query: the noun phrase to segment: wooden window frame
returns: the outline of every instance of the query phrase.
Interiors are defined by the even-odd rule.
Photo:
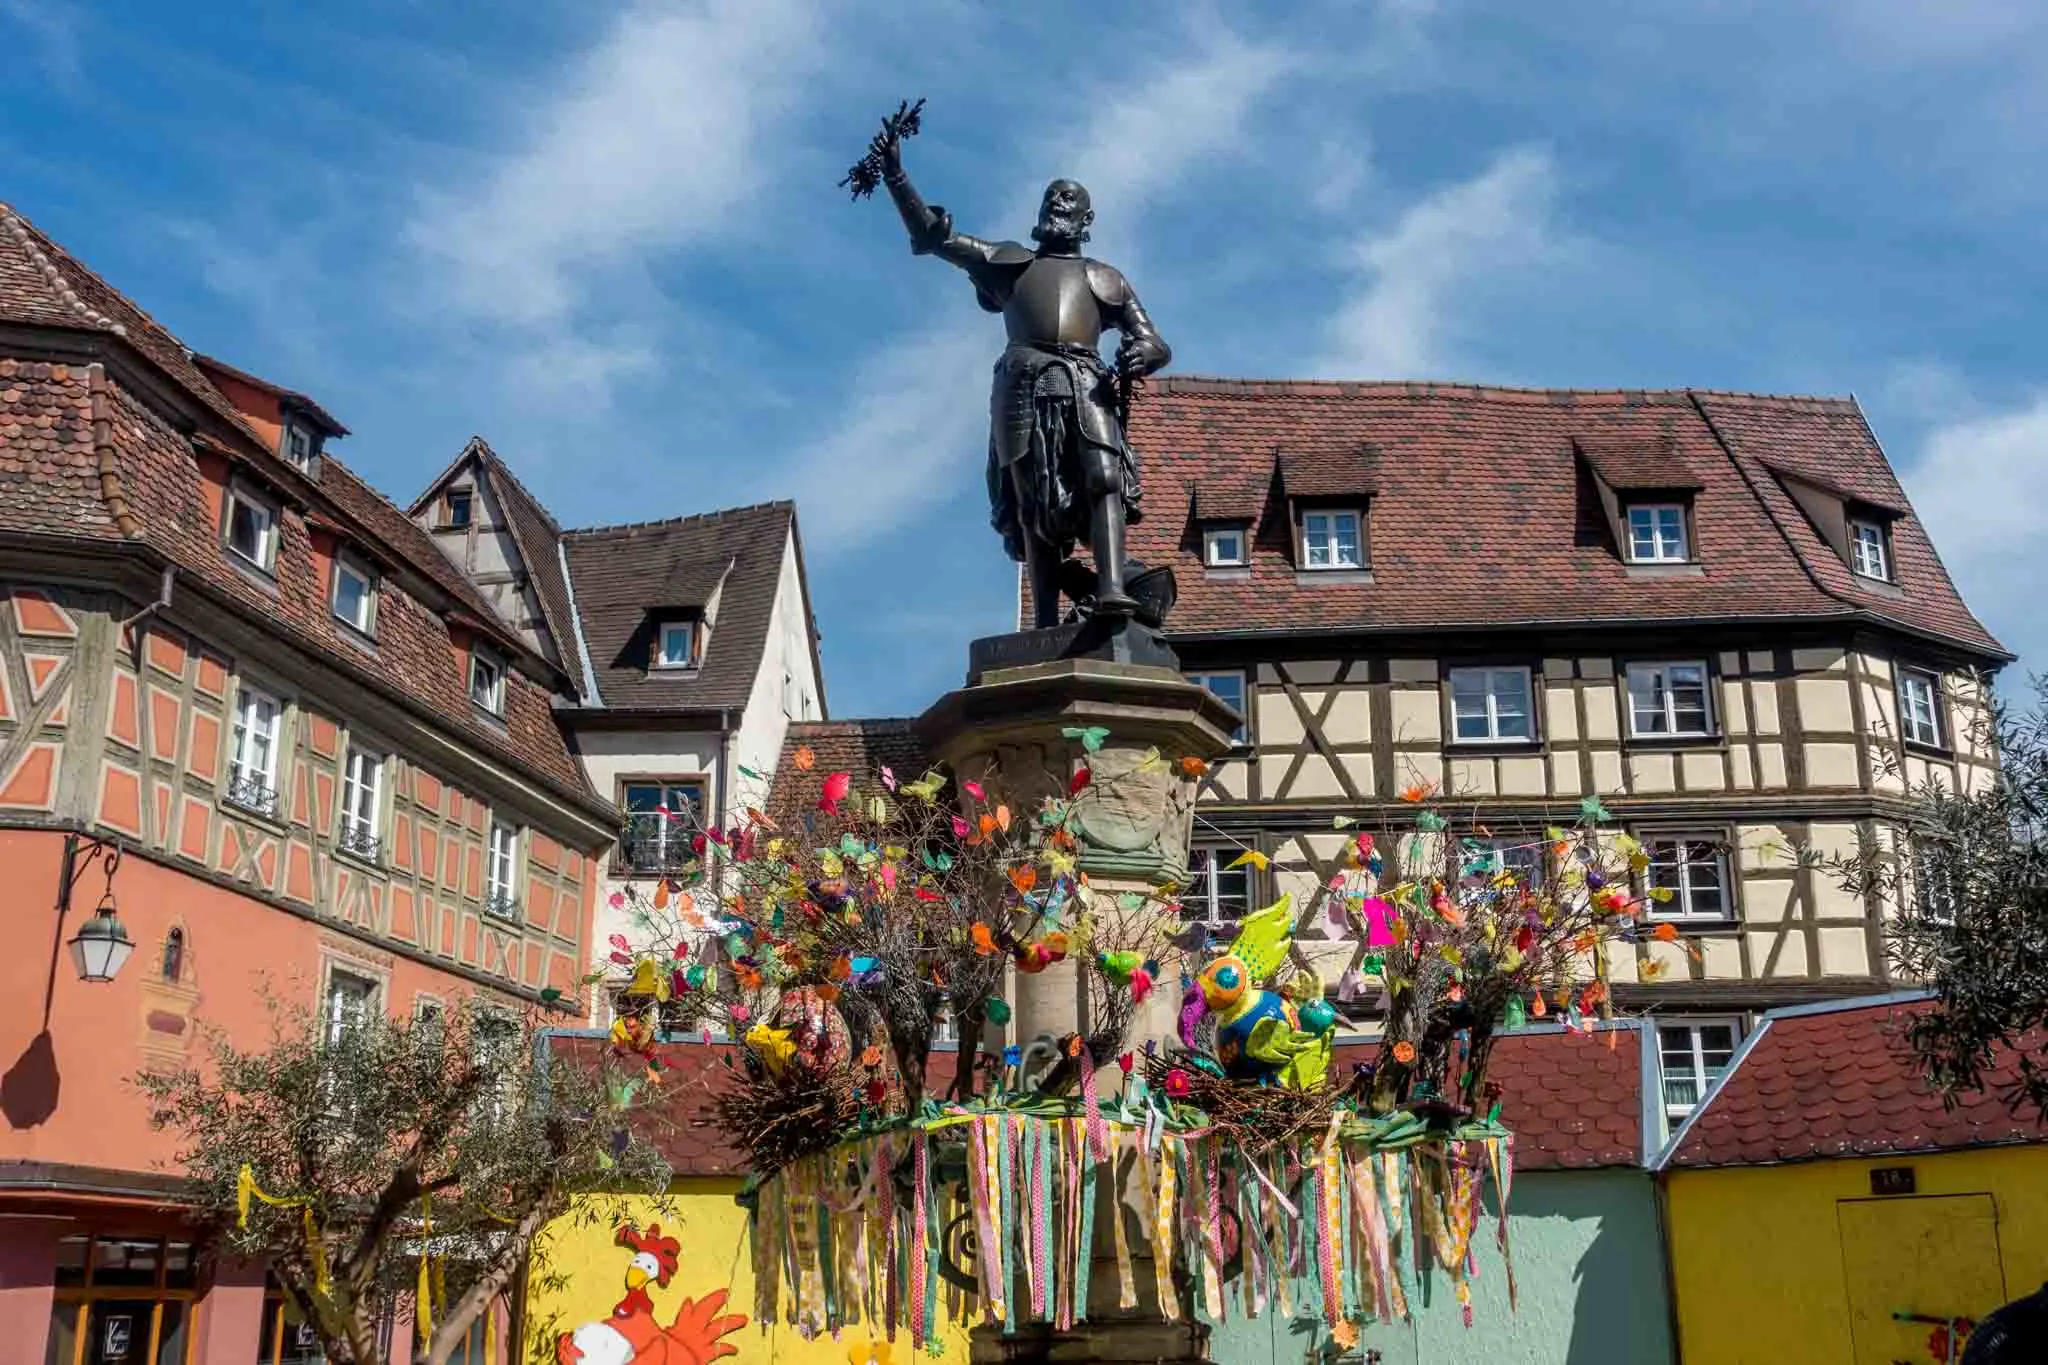
[[[1947,752],[1949,727],[1943,714],[1945,697],[1940,673],[1928,668],[1897,664],[1895,690],[1899,707],[1900,735],[1906,743],[1922,749]],[[1931,740],[1914,731],[1909,682],[1924,684],[1927,690],[1928,716],[1933,732]]]
[[[656,672],[684,672],[697,670],[701,661],[701,627],[697,621],[689,619],[664,619],[657,624],[650,661],[650,670]],[[669,632],[679,630],[687,633],[688,645],[683,663],[668,661],[666,645]]]
[[[1448,708],[1447,744],[1456,747],[1497,746],[1534,746],[1541,743],[1542,737],[1538,716],[1539,702],[1536,669],[1525,664],[1472,664],[1445,667],[1444,684]],[[1458,733],[1457,680],[1459,674],[1469,675],[1478,674],[1484,677],[1482,693],[1485,702],[1488,733],[1482,736],[1463,736]],[[1496,675],[1519,674],[1522,680],[1527,734],[1518,736],[1499,734],[1499,713],[1493,684]]]
[[[223,551],[232,556],[234,561],[267,578],[275,578],[281,535],[281,505],[276,498],[259,492],[242,479],[229,479],[223,494],[221,513],[220,534]],[[240,505],[261,512],[268,522],[262,532],[257,555],[251,555],[235,545],[233,532],[236,508]]]
[[[1226,866],[1243,851],[1230,845],[1197,843],[1190,848],[1190,892],[1196,887],[1195,855],[1204,854],[1208,860],[1202,881],[1203,895],[1198,914],[1187,898],[1182,899],[1183,914],[1188,919],[1212,926],[1234,925],[1256,908],[1257,889],[1250,865],[1228,870],[1227,874],[1244,878],[1244,910],[1237,918],[1229,918],[1217,913],[1220,901],[1217,891],[1217,877],[1226,874]]]
[[[1716,677],[1708,659],[1699,658],[1640,659],[1627,662],[1622,669],[1623,698],[1627,712],[1627,735],[1630,741],[1696,741],[1720,738],[1720,720],[1714,694]],[[1644,730],[1639,728],[1633,683],[1638,670],[1669,670],[1677,668],[1696,668],[1700,670],[1703,707],[1703,728],[1699,730]],[[1667,680],[1663,687],[1664,699],[1663,716],[1676,727],[1676,711],[1671,702],[1672,690]]]
[[[199,1281],[200,1249],[196,1238],[188,1236],[184,1241],[191,1259],[193,1285],[181,1288],[168,1286],[168,1246],[179,1238],[169,1233],[126,1234],[97,1225],[89,1225],[70,1234],[84,1236],[86,1244],[85,1284],[53,1288],[51,1318],[64,1306],[73,1306],[73,1354],[67,1365],[83,1365],[90,1344],[87,1331],[92,1303],[109,1300],[148,1300],[151,1304],[145,1350],[129,1353],[138,1365],[155,1365],[161,1345],[163,1303],[185,1302],[185,1346],[182,1360],[174,1365],[193,1365],[197,1358],[200,1306],[207,1292]],[[130,1285],[94,1286],[95,1248],[101,1240],[142,1242],[153,1241],[158,1248],[155,1284],[149,1287]]]
[[[710,801],[711,782],[709,773],[690,774],[641,774],[620,776],[615,781],[614,802],[627,818],[613,852],[611,877],[618,880],[650,880],[673,876],[681,864],[664,862],[661,867],[641,868],[630,863],[626,848],[632,834],[634,814],[628,804],[629,788],[661,788],[663,804],[656,810],[665,809],[669,789],[694,788],[696,795],[695,809],[700,830]],[[678,833],[671,828],[673,821],[662,821],[658,827],[665,830],[661,845],[666,849],[669,836]],[[697,830],[682,835],[686,846]]]
[[[330,611],[334,618],[358,634],[368,639],[375,639],[378,620],[380,577],[364,559],[342,549],[334,556],[329,599]],[[343,573],[351,574],[363,583],[363,619],[360,623],[343,613],[340,602],[342,578]]]
[[[1649,861],[1640,874],[1640,887],[1645,903],[1645,917],[1650,921],[1711,928],[1732,926],[1740,921],[1735,860],[1727,831],[1678,826],[1632,831]],[[1714,914],[1696,913],[1689,909],[1691,882],[1688,871],[1694,864],[1689,851],[1696,846],[1711,849],[1719,875],[1721,909]],[[1678,844],[1680,849],[1676,865],[1678,884],[1670,901],[1658,901],[1648,894],[1656,887],[1658,860],[1654,848],[1664,844]]]
[[[480,644],[472,644],[470,651],[470,664],[468,688],[470,699],[474,708],[488,715],[502,719],[506,713],[507,695],[509,688],[509,668],[503,658]],[[488,669],[495,677],[485,696],[479,696],[478,675],[480,669]]]
[[[226,720],[228,754],[223,769],[222,800],[237,809],[267,820],[277,820],[281,804],[283,752],[290,710],[286,698],[239,677]],[[254,734],[254,725],[245,723],[245,706],[258,698],[271,704],[272,713],[265,770],[258,774],[243,763],[244,734]]]
[[[476,489],[472,486],[461,486],[444,489],[440,502],[441,519],[437,530],[469,530],[475,523]],[[463,508],[460,521],[455,518],[455,509],[458,504]]]
[[[1298,557],[1297,568],[1306,573],[1356,573],[1366,571],[1370,563],[1366,511],[1362,505],[1343,505],[1321,506],[1311,505],[1297,508],[1295,515],[1295,537]],[[1310,517],[1331,517],[1329,545],[1332,562],[1325,564],[1313,564],[1310,557],[1309,522]],[[1356,531],[1356,562],[1342,563],[1336,560],[1338,538],[1335,518],[1352,517]]]
[[[1694,539],[1690,504],[1686,501],[1665,499],[1656,501],[1644,500],[1627,502],[1622,509],[1622,528],[1626,532],[1625,557],[1630,564],[1680,564],[1696,562],[1693,546]],[[1662,524],[1656,513],[1676,512],[1678,520],[1678,555],[1657,553],[1646,557],[1637,554],[1635,519],[1638,512],[1651,514],[1651,535],[1654,551],[1663,550]]]
[[[1701,1031],[1707,1027],[1728,1027],[1731,1038],[1728,1061],[1723,1063],[1721,1074],[1725,1075],[1740,1050],[1745,1034],[1741,1017],[1731,1016],[1690,1016],[1652,1017],[1657,1030],[1658,1102],[1668,1124],[1680,1122],[1704,1101],[1708,1091],[1719,1077],[1707,1077]],[[1692,1068],[1690,1074],[1697,1087],[1698,1098],[1691,1105],[1675,1105],[1669,1100],[1665,1085],[1667,1078],[1663,1032],[1667,1028],[1688,1030]]]
[[[1846,519],[1850,570],[1856,577],[1893,585],[1897,581],[1890,526],[1886,520],[1852,513]],[[1877,572],[1870,572],[1863,561],[1866,542],[1863,534],[1866,530],[1873,536]]]
[[[521,903],[521,867],[523,851],[522,830],[518,825],[493,813],[487,825],[485,857],[486,863],[486,881],[484,891],[484,912],[499,921],[518,922]],[[505,835],[505,851],[500,859],[500,835]],[[504,878],[498,876],[502,860]]]
[[[1250,565],[1250,530],[1247,524],[1240,522],[1207,524],[1203,529],[1203,564],[1209,568],[1244,568]],[[1218,540],[1223,537],[1236,537],[1238,550],[1235,557],[1223,558],[1218,549]]]

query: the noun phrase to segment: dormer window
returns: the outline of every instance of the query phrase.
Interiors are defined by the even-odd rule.
[[[658,631],[653,668],[666,670],[694,668],[697,663],[697,633],[695,623],[690,621],[669,621],[661,624]]]
[[[502,663],[479,647],[473,647],[471,654],[470,691],[474,705],[494,715],[502,715],[504,710],[505,684],[505,671]]]
[[[1892,576],[1888,529],[1881,521],[1852,517],[1848,521],[1852,571],[1859,576],[1889,582]]]
[[[443,526],[447,529],[465,529],[471,524],[473,493],[470,488],[451,488],[445,492],[443,502]]]
[[[1628,506],[1629,558],[1634,563],[1685,563],[1691,558],[1685,505],[1678,503],[1639,503]]]
[[[1302,511],[1299,519],[1300,567],[1306,570],[1355,570],[1364,568],[1361,513],[1351,509],[1315,509]]]
[[[284,459],[302,472],[310,472],[312,462],[319,452],[320,433],[302,419],[291,419],[286,422],[281,433],[280,448]]]
[[[278,513],[276,505],[241,484],[231,484],[224,498],[222,533],[227,549],[251,566],[267,575],[274,572],[278,535]]]
[[[335,617],[366,637],[374,634],[376,598],[376,579],[372,569],[345,551],[335,557],[333,573],[332,612]]]
[[[1205,567],[1244,567],[1248,565],[1248,538],[1246,528],[1240,524],[1211,526],[1205,529],[1203,545]]]

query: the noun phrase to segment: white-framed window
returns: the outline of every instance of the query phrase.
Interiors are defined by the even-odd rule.
[[[1198,684],[1235,709],[1243,720],[1231,736],[1232,742],[1241,745],[1248,742],[1248,724],[1249,714],[1246,673],[1236,670],[1189,671],[1186,676],[1189,681]]]
[[[1652,919],[1722,921],[1733,919],[1728,860],[1721,840],[1709,834],[1655,834],[1642,837],[1644,851],[1650,860],[1645,881],[1650,891],[1669,891],[1668,898],[1650,897],[1646,906]]]
[[[473,647],[471,651],[470,692],[474,704],[495,715],[503,715],[505,696],[505,672],[503,664],[480,647]]]
[[[1626,672],[1631,716],[1631,734],[1640,737],[1708,736],[1714,732],[1706,663],[1698,661],[1629,664]]]
[[[293,420],[287,422],[283,430],[281,448],[285,459],[300,471],[308,471],[317,449],[317,436],[313,429],[302,422]]]
[[[1891,578],[1888,538],[1885,527],[1881,523],[1862,519],[1849,519],[1848,526],[1852,556],[1851,566],[1856,575],[1887,581]]]
[[[333,572],[333,589],[331,607],[334,616],[363,635],[371,635],[375,629],[376,575],[365,565],[347,552],[335,556]]]
[[[1306,569],[1358,569],[1363,567],[1361,516],[1356,510],[1311,510],[1302,512],[1300,519],[1301,554],[1300,565]]]
[[[240,484],[231,484],[226,492],[223,513],[223,536],[228,549],[254,567],[266,573],[274,571],[278,535],[276,506]]]
[[[471,525],[473,505],[473,491],[468,488],[450,488],[443,495],[443,526],[449,529],[463,529]]]
[[[623,783],[622,801],[628,817],[620,840],[619,859],[623,871],[652,874],[679,871],[696,857],[693,841],[701,830],[706,788],[701,779],[674,781],[642,780]]]
[[[1189,853],[1189,884],[1181,899],[1183,913],[1189,918],[1215,924],[1236,922],[1250,912],[1252,905],[1251,869],[1248,864],[1234,868],[1227,866],[1240,856],[1242,850],[1229,846],[1212,847],[1196,846]]]
[[[1682,1120],[1704,1097],[1709,1087],[1726,1071],[1741,1038],[1740,1021],[1733,1019],[1661,1020],[1657,1028],[1662,1096],[1668,1121]]]
[[[1204,565],[1211,567],[1242,567],[1248,565],[1248,537],[1246,528],[1240,525],[1211,526],[1204,530]]]
[[[1916,837],[1910,842],[1908,874],[1910,881],[1909,892],[1914,912],[1923,919],[1942,925],[1955,924],[1960,891],[1952,854],[1945,856],[1946,851],[1937,847],[1927,839]]]
[[[379,857],[383,757],[351,744],[343,768],[342,805],[338,845],[343,850],[372,861]]]
[[[688,621],[663,622],[659,627],[654,665],[658,669],[687,669],[697,665],[695,623]]]
[[[1632,504],[1627,509],[1629,536],[1629,557],[1633,562],[1649,563],[1687,562],[1689,558],[1685,505],[1674,503]]]
[[[283,707],[278,699],[244,683],[238,688],[232,729],[227,800],[263,815],[274,815],[278,804],[277,775]]]
[[[324,1010],[324,1019],[327,1041],[331,1043],[337,1042],[350,1030],[363,1024],[376,1007],[380,984],[373,978],[334,967],[330,968]]]
[[[1491,837],[1477,841],[1477,847],[1471,849],[1466,865],[1468,870],[1475,870],[1489,879],[1503,872],[1511,872],[1524,887],[1541,887],[1546,881],[1545,842],[1539,835],[1523,834]]]
[[[1531,670],[1525,667],[1477,667],[1450,669],[1449,682],[1452,702],[1454,742],[1523,741],[1535,739]]]
[[[487,856],[487,878],[485,908],[488,913],[509,919],[517,917],[517,857],[519,840],[517,828],[494,817],[490,823]]]
[[[1924,671],[1902,668],[1898,671],[1898,691],[1902,732],[1905,739],[1922,745],[1939,746],[1943,743],[1940,684],[1937,676]]]

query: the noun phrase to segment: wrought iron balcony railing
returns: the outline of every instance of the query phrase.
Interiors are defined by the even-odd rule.
[[[225,800],[254,814],[274,818],[277,813],[279,798],[277,790],[266,783],[262,774],[235,769],[231,774],[225,793]]]
[[[367,824],[345,819],[341,825],[337,840],[337,849],[374,864],[381,854],[381,840]]]

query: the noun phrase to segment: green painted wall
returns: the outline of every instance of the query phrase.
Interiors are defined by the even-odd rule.
[[[1510,1313],[1491,1211],[1473,1239],[1480,1271],[1473,1285],[1474,1327],[1466,1329],[1446,1279],[1435,1277],[1435,1297],[1408,1324],[1366,1327],[1359,1348],[1378,1347],[1385,1365],[1446,1365],[1483,1360],[1490,1365],[1661,1365],[1672,1360],[1666,1281],[1652,1184],[1647,1171],[1623,1170],[1524,1173],[1515,1178],[1510,1225],[1520,1310]],[[1254,1321],[1233,1320],[1216,1328],[1211,1357],[1229,1365],[1283,1365],[1334,1358],[1316,1324],[1264,1317]]]

